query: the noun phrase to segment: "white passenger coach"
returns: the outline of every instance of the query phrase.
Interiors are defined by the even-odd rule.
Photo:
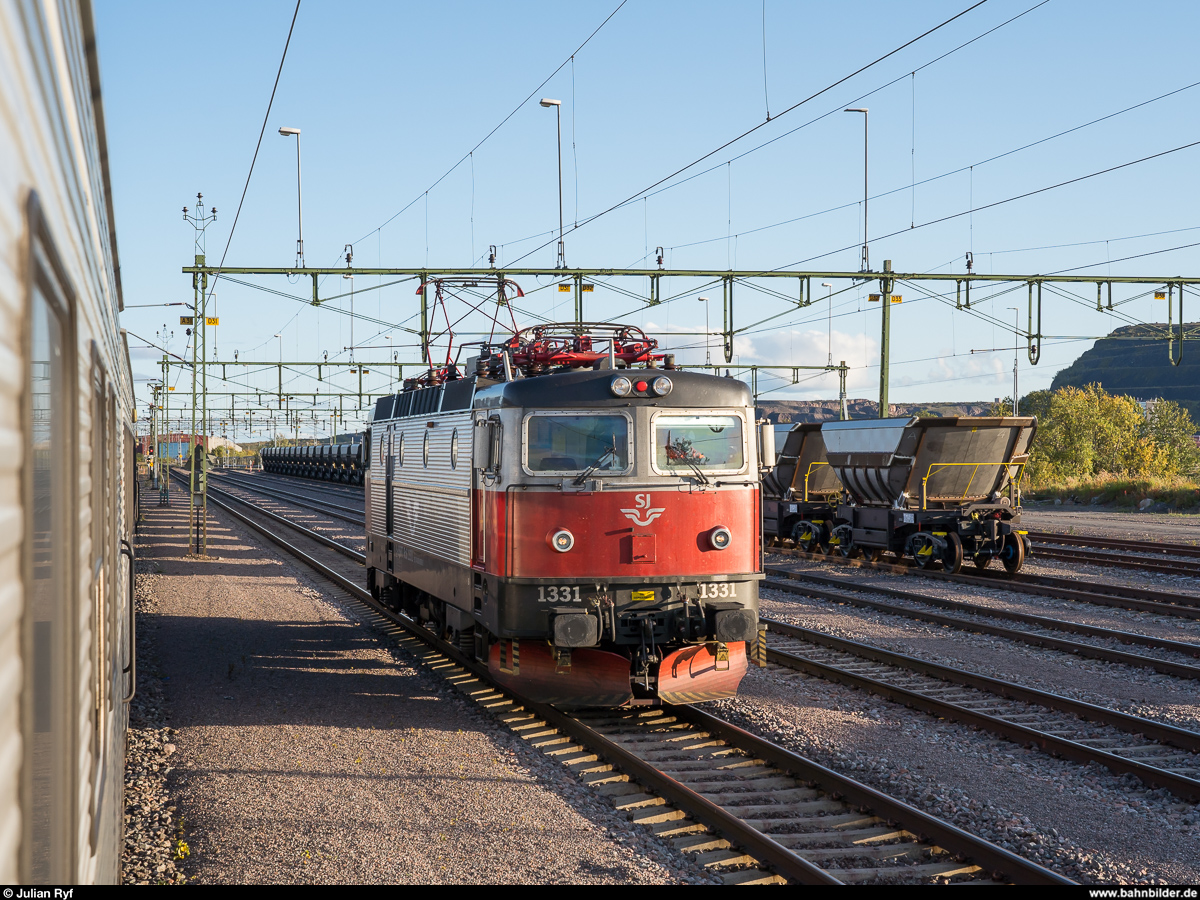
[[[123,768],[128,712],[136,677],[132,608],[132,532],[136,516],[133,441],[133,391],[127,344],[117,322],[122,303],[92,10],[88,0],[0,0],[0,883],[111,883],[118,880],[123,821]]]

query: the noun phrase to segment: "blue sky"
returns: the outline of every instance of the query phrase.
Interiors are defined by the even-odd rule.
[[[640,268],[660,244],[673,267],[858,269],[861,234],[862,117],[839,112],[845,105],[869,106],[871,190],[870,216],[871,260],[907,271],[961,271],[969,249],[980,272],[1038,273],[1094,264],[1096,274],[1194,274],[1198,247],[1108,264],[1112,260],[1200,241],[1194,174],[1200,146],[892,238],[874,238],[1196,141],[1200,86],[991,162],[996,156],[1199,81],[1191,41],[1200,24],[1200,6],[1176,3],[1123,4],[1052,0],[937,62],[933,60],[1038,4],[991,0],[887,60],[781,117],[784,110],[967,7],[968,2],[818,4],[769,1],[763,3],[627,2],[590,42],[467,160],[425,193],[574,51],[620,2],[531,3],[341,4],[304,0],[227,264],[285,266],[293,263],[296,234],[295,145],[276,133],[281,124],[302,128],[305,253],[310,264],[334,265],[349,242],[361,266],[479,265],[492,243],[504,261],[552,267],[558,208],[554,111],[538,107],[540,95],[562,99],[565,215],[568,227],[647,187],[772,115],[779,117],[684,176],[710,171],[606,215],[566,236],[569,265]],[[179,215],[200,190],[221,212],[207,236],[209,260],[220,260],[249,166],[295,4],[264,1],[183,6],[105,1],[96,11],[126,304],[190,301],[192,230]],[[993,399],[1011,391],[1012,351],[1012,334],[997,326],[1024,292],[980,302],[977,317],[908,291],[893,315],[892,401]],[[739,364],[823,365],[829,352],[851,364],[851,396],[876,397],[879,307],[846,281],[832,301],[788,313],[738,337]],[[209,341],[223,359],[347,359],[350,317],[266,292],[224,282],[215,301],[222,322]],[[1079,299],[1047,298],[1043,331],[1052,336],[1036,369],[1022,361],[1022,390],[1043,387],[1098,336],[1130,321],[1163,321],[1164,301],[1130,300],[1117,315],[1094,312],[1094,289],[1082,286]],[[673,302],[649,309],[598,284],[586,314],[642,324],[687,360],[703,361],[704,309],[692,284],[667,284]],[[409,321],[417,306],[412,283],[373,290],[356,278],[356,312],[389,322]],[[354,325],[358,359],[417,358],[409,337],[361,321]],[[152,340],[166,323],[173,353],[186,350],[178,308],[129,308],[122,318],[129,331]],[[823,375],[795,386],[763,377],[764,398],[832,397],[837,379]],[[740,289],[736,321],[748,323],[788,310],[784,301]],[[540,315],[571,316],[558,292],[525,278],[526,308]],[[311,373],[288,372],[291,391],[330,390]],[[154,377],[158,350],[135,350],[135,375]],[[301,297],[310,288],[275,278],[257,282]],[[276,384],[273,372],[238,379],[264,388]],[[387,381],[373,372],[367,384],[378,391]],[[644,280],[621,285],[645,294]]]

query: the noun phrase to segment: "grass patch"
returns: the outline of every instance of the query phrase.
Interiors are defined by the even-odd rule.
[[[1040,484],[1023,492],[1025,500],[1069,500],[1089,504],[1093,502],[1114,505],[1118,507],[1135,508],[1146,498],[1178,510],[1200,507],[1200,483],[1196,479],[1182,476],[1162,477],[1137,477],[1112,475],[1107,472],[1086,478],[1069,478],[1052,483]]]

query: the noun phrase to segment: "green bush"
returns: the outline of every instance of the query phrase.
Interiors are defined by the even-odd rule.
[[[1033,491],[1099,480],[1104,481],[1103,493],[1113,492],[1110,501],[1138,492],[1139,479],[1156,481],[1195,474],[1200,455],[1192,437],[1199,430],[1186,411],[1175,402],[1159,400],[1147,414],[1131,397],[1107,394],[1097,383],[1082,388],[1066,387],[1053,392],[1038,391],[1022,399],[1021,414],[1038,416],[1038,428],[1027,469],[1027,484]]]

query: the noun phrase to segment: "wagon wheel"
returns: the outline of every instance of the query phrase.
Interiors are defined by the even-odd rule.
[[[961,538],[955,533],[951,532],[946,535],[947,546],[942,558],[944,571],[950,574],[956,574],[962,569],[964,554]]]
[[[1010,577],[1015,576],[1022,567],[1025,557],[1025,543],[1021,535],[1011,534],[1005,536],[1004,544],[1000,556],[1006,571]]]
[[[916,564],[919,568],[925,569],[930,567],[937,558],[935,551],[935,545],[930,540],[926,540],[913,550],[913,557]]]
[[[981,572],[987,569],[994,557],[993,553],[982,552],[974,554],[973,561],[975,568]]]
[[[868,561],[872,563],[878,562],[883,556],[884,551],[880,548],[865,548],[863,551],[864,558]]]
[[[858,557],[861,553],[861,549],[851,541],[842,541],[836,545],[837,551],[844,559],[849,559]]]
[[[792,533],[792,538],[798,548],[804,552],[826,552],[821,545],[821,537],[814,528],[802,522],[797,524]]]

